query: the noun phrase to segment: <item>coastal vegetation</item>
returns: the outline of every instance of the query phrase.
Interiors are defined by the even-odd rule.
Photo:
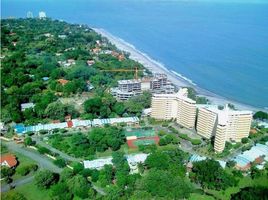
[[[128,58],[128,54],[120,51],[99,35],[87,26],[82,26],[75,24],[70,24],[61,21],[48,19],[44,20],[34,19],[3,19],[1,22],[1,60],[2,66],[1,75],[2,79],[1,90],[1,120],[5,123],[12,122],[30,124],[36,124],[53,120],[57,120],[64,121],[65,116],[70,115],[74,118],[79,117],[86,119],[109,117],[139,115],[141,114],[142,109],[149,106],[150,99],[148,92],[140,97],[136,97],[123,103],[117,101],[108,93],[108,89],[116,85],[118,80],[125,79],[130,79],[134,77],[133,73],[118,72],[110,73],[101,71],[111,69],[138,68],[143,69],[142,65]],[[81,106],[64,102],[65,98],[83,97]],[[21,103],[34,103],[33,107],[22,110]],[[119,59],[113,54],[118,54],[123,55],[124,59]]]

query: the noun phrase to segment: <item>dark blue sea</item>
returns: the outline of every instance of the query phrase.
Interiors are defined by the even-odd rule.
[[[92,26],[105,29],[114,35],[123,39],[154,59],[164,64],[166,68],[174,71],[190,79],[199,86],[222,96],[250,105],[263,108],[268,106],[268,0],[240,0],[223,2],[216,1],[200,1],[150,0],[45,0],[2,0],[2,11],[1,16],[5,18],[10,16],[19,17],[25,17],[28,10],[36,16],[41,9],[46,12],[48,17],[59,19],[74,23],[83,23]]]

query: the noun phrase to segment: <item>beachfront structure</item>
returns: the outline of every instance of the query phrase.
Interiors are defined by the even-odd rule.
[[[252,112],[250,111],[244,111],[230,110],[227,105],[224,110],[218,114],[219,118],[218,117],[218,122],[217,129],[215,137],[215,143],[214,148],[216,152],[222,152],[224,149],[226,140],[227,141],[231,141],[240,142],[242,138],[248,137],[249,135],[252,119]]]
[[[116,125],[121,123],[125,123],[128,125],[134,125],[139,123],[139,118],[135,117],[127,117],[123,118],[119,118],[99,119],[93,119],[93,121],[89,120],[83,120],[75,119],[60,123],[40,124],[33,126],[25,126],[22,124],[18,124],[14,126],[15,132],[20,135],[25,133],[28,132],[38,132],[43,130],[48,131],[54,130],[55,129],[74,128],[85,127],[89,127],[93,126],[95,127],[107,125]]]
[[[140,79],[123,80],[119,80],[118,83],[118,87],[116,88],[111,88],[111,93],[112,95],[117,97],[117,99],[122,100],[126,100],[130,98],[131,97],[138,95],[142,93],[142,91],[151,91],[152,93],[165,94],[169,94],[174,93],[175,89],[171,82],[167,80],[167,76],[164,74],[154,74],[154,76],[152,77],[144,77]]]
[[[195,127],[196,111],[196,102],[193,100],[184,96],[179,95],[177,98],[178,105],[177,112],[177,123],[187,128],[191,129]]]
[[[152,102],[151,105],[152,109],[151,116],[152,117],[156,119],[163,120],[176,119],[178,124],[190,129],[194,128],[195,124],[196,112],[196,102],[193,100],[185,96],[185,92],[181,91],[177,92],[179,93],[173,94],[154,94],[152,98]]]
[[[40,11],[39,14],[39,18],[41,19],[46,18],[46,13],[44,11]]]
[[[203,137],[207,139],[210,139],[215,131],[216,125],[217,116],[217,112],[215,112],[209,108],[207,107],[202,108],[198,109],[197,128],[196,126],[197,134],[198,134]]]
[[[214,147],[215,151],[219,153],[224,150],[226,141],[236,142],[240,142],[242,138],[248,137],[250,130],[251,123],[252,119],[252,111],[246,111],[230,110],[227,105],[223,110],[219,110],[216,106],[206,105],[204,106],[200,106],[198,109],[197,124],[196,129],[198,134],[207,139],[209,139],[213,136],[215,136],[215,140]]]
[[[236,168],[243,171],[250,169],[251,165],[251,163],[259,164],[263,162],[265,159],[267,162],[268,158],[268,143],[267,141],[265,145],[261,144],[256,144],[256,146],[253,146],[250,150],[246,151],[241,154],[237,156],[233,159],[236,163]]]
[[[122,91],[131,92],[135,91],[136,92],[141,92],[141,82],[138,80],[132,79],[134,80],[119,80],[118,83],[118,89]]]
[[[22,104],[21,105],[21,111],[25,111],[25,110],[30,108],[34,108],[35,104],[33,103],[24,103]]]
[[[141,84],[140,80],[136,80],[134,79],[132,80],[119,80],[118,83],[118,87],[115,94],[116,94],[116,97],[120,100],[126,100],[133,96],[140,94],[141,94]]]
[[[167,79],[167,75],[165,74],[155,73],[154,76],[155,77],[151,80],[150,85],[151,83],[151,88],[152,90],[157,89],[163,88],[162,87],[167,85],[168,80]]]

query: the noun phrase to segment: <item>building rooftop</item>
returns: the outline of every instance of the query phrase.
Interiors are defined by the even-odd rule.
[[[256,144],[256,146],[254,146],[249,150],[244,152],[233,159],[237,164],[239,167],[243,167],[249,164],[254,161],[258,158],[262,156],[268,157],[268,144],[266,145],[260,144]]]
[[[33,103],[25,103],[21,104],[21,110],[24,110],[30,108],[32,108],[36,105]]]
[[[107,157],[109,158],[102,159],[98,159],[90,161],[83,161],[84,164],[84,168],[95,169],[100,169],[104,167],[106,165],[110,165],[114,164],[112,162],[112,157]]]
[[[10,168],[16,166],[17,164],[16,156],[12,154],[7,154],[0,157],[1,166],[2,165],[4,165],[10,167]]]
[[[119,79],[118,84],[137,84],[142,82],[139,80],[133,79],[129,79],[131,80],[120,80]]]
[[[70,81],[63,79],[59,79],[57,80],[60,84],[64,85],[68,83]]]

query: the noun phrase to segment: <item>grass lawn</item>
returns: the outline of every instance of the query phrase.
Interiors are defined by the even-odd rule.
[[[252,186],[264,186],[268,187],[268,182],[266,177],[264,176],[253,180],[249,177],[243,177],[239,182],[237,187],[231,187],[227,189],[224,191],[208,190],[208,193],[212,194],[214,196],[218,199],[226,200],[230,199],[231,195],[235,193],[239,192],[240,189],[245,187]]]
[[[204,195],[196,193],[192,193],[189,198],[189,200],[214,200],[214,198],[210,196],[206,195]]]
[[[19,163],[19,164],[16,168],[16,172],[12,177],[13,181],[14,181],[23,177],[27,177],[26,176],[22,176],[17,173],[17,170],[23,166],[29,165],[32,164],[36,164],[36,162],[29,158],[19,153],[15,153],[16,156]],[[28,176],[33,173],[34,172],[30,172],[30,173],[31,174],[27,175]]]
[[[120,149],[117,151],[124,152],[125,154],[129,154],[138,153],[141,152],[137,149],[139,148],[133,149],[128,148],[128,146],[129,145],[125,144],[123,145],[122,145]],[[104,152],[96,152],[96,156],[97,158],[101,157],[105,157],[112,156],[112,152],[114,152],[110,149],[109,149]]]
[[[22,194],[26,197],[27,200],[35,200],[39,199],[46,200],[52,199],[49,196],[49,190],[41,190],[34,185],[34,182],[33,182],[26,184],[22,186],[15,188],[14,191],[15,191]],[[9,193],[7,192],[8,193],[1,194],[1,198],[4,199],[5,199],[5,194]]]

